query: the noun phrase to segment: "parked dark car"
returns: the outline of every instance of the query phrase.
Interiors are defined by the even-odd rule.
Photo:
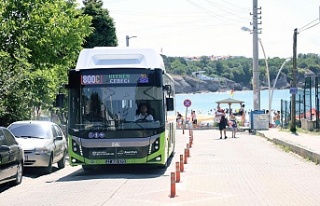
[[[46,173],[51,173],[53,168],[53,164],[57,163],[59,168],[65,168],[65,161],[67,153],[67,144],[66,139],[60,127],[56,124],[52,122],[48,121],[18,121],[9,125],[8,128],[15,136],[17,140],[24,150],[25,156],[24,167],[42,167]]]
[[[13,185],[17,185],[21,183],[22,181],[23,170],[24,156],[24,152],[21,146],[19,145],[14,136],[8,129],[4,127],[0,127],[0,184],[6,183],[10,182]]]

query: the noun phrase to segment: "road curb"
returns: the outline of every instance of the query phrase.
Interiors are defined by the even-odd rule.
[[[278,145],[289,148],[292,152],[302,157],[310,160],[317,164],[319,164],[320,160],[320,154],[318,154],[307,149],[301,146],[294,145],[292,144],[276,138],[270,138],[266,136],[262,132],[258,132],[257,130],[256,135],[259,136],[263,137],[265,138],[277,145]]]

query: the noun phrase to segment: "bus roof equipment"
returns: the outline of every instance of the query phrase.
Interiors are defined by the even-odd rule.
[[[165,71],[163,60],[160,54],[156,52],[150,48],[138,48],[126,47],[122,48],[118,47],[95,47],[93,48],[83,49],[80,53],[75,70],[89,69],[98,68],[148,68],[152,69],[159,68]]]

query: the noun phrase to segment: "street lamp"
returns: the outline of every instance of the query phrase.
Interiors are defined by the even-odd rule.
[[[271,98],[269,103],[271,108],[271,106],[273,97],[273,95],[277,81],[280,74],[285,64],[291,60],[290,58],[289,58],[285,60],[281,66],[274,81],[273,86],[271,92]]]
[[[259,42],[263,52],[265,61],[267,75],[268,81],[268,89],[269,103],[269,108],[268,106],[269,113],[269,117],[271,123],[271,117],[270,119],[271,115],[271,90],[270,75],[267,59],[263,45],[261,40],[259,37]]]
[[[126,35],[126,46],[129,47],[129,41],[131,38],[135,38],[138,36],[132,36]]]

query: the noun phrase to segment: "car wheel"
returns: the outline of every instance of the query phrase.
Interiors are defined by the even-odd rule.
[[[22,182],[23,170],[23,164],[24,163],[20,162],[17,167],[17,172],[15,176],[15,180],[13,182],[12,180],[12,185],[18,185]]]
[[[59,161],[58,162],[58,168],[62,169],[62,168],[66,167],[65,166],[66,152],[66,150],[63,155],[63,158]]]
[[[52,168],[53,170],[52,163],[52,156],[51,154],[50,159],[48,165],[44,170],[45,173],[48,174],[52,173]]]

